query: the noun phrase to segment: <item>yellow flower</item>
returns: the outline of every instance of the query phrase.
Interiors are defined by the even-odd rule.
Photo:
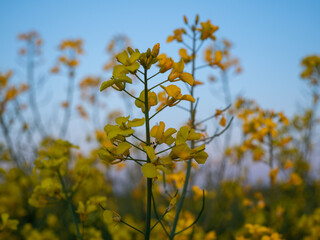
[[[130,54],[130,58],[127,51],[124,51],[116,56],[117,61],[123,64],[124,68],[125,69],[131,73],[133,73],[133,74],[139,69],[140,65],[138,61],[138,60],[140,56],[141,55],[137,49],[135,51]]]
[[[138,61],[141,54],[140,53],[137,49],[134,51],[130,48],[128,48],[128,52],[124,51],[116,56],[117,61],[121,63],[123,65],[116,65],[113,70],[113,75],[110,80],[101,84],[100,91],[102,91],[111,86],[115,85],[117,88],[114,87],[115,90],[121,91],[125,89],[125,84],[128,83],[132,84],[132,79],[127,76],[128,73],[134,74],[139,69],[140,65]]]
[[[147,163],[143,165],[141,169],[143,174],[146,178],[153,178],[157,177],[158,174],[156,166],[152,163]]]
[[[158,93],[158,100],[160,103],[161,104],[157,107],[156,111],[158,111],[164,107],[166,105],[167,101],[167,97],[165,91],[162,91]]]
[[[301,185],[303,182],[302,178],[296,173],[291,173],[290,175],[289,184],[291,184],[297,186]]]
[[[69,158],[69,154],[71,150],[71,148],[78,148],[77,146],[73,145],[67,141],[65,141],[60,139],[52,142],[43,142],[43,147],[39,152],[39,156],[35,161],[34,163],[36,168],[41,169],[48,169],[53,170],[55,171],[59,169],[62,164],[67,163]]]
[[[167,58],[166,54],[161,54],[157,57],[158,63],[158,67],[160,67],[159,73],[163,73],[167,71],[172,68],[174,61],[173,62],[172,58]]]
[[[183,72],[184,68],[184,62],[182,58],[178,63],[173,62],[173,67],[171,72],[168,77],[168,80],[171,82],[173,82],[181,80],[187,83],[192,86],[194,82],[194,80],[191,74],[186,72]]]
[[[224,67],[222,63],[221,62],[223,58],[223,55],[221,51],[219,50],[215,51],[215,55],[213,58],[213,49],[214,48],[210,47],[205,50],[205,61],[211,66],[217,65],[218,66],[222,69],[224,69]]]
[[[302,60],[301,65],[305,68],[301,74],[301,77],[309,80],[311,85],[318,85],[319,83],[320,76],[319,72],[320,64],[320,56],[316,55],[311,55],[306,57]]]
[[[269,175],[270,178],[273,185],[276,181],[279,170],[279,168],[277,167],[275,168],[270,170]]]
[[[155,152],[154,148],[151,146],[143,146],[143,148],[149,158],[151,162],[155,162],[157,158]]]
[[[89,214],[98,210],[98,206],[103,203],[106,202],[106,197],[104,196],[93,196],[95,197],[91,197],[88,201],[87,200],[85,205],[82,201],[79,201],[78,206],[78,208],[76,212],[77,213],[80,215],[80,219],[83,223],[87,218],[88,214]]]
[[[107,88],[114,85],[118,88],[116,88],[114,87],[115,90],[121,91],[125,89],[125,84],[128,83],[132,84],[132,79],[125,75],[129,73],[129,71],[125,66],[121,65],[118,65],[114,67],[113,71],[113,75],[110,80],[106,81],[108,82],[103,82],[100,88],[100,91],[102,91]]]
[[[190,101],[191,102],[195,102],[195,99],[190,95],[182,95],[181,93],[181,89],[178,87],[174,85],[170,85],[166,87],[165,87],[161,85],[161,86],[166,92],[168,96],[167,101],[167,105],[170,107],[174,106],[177,104],[182,100]]]
[[[0,226],[0,231],[3,231],[7,229],[12,230],[17,230],[17,227],[19,223],[19,221],[15,219],[9,219],[9,216],[11,216],[7,213],[3,213],[2,212],[1,217],[2,222]]]
[[[204,164],[208,156],[208,155],[205,151],[204,153],[205,147],[205,145],[202,145],[194,149],[190,149],[187,143],[182,143],[181,144],[174,146],[171,151],[169,156],[174,160],[186,160],[195,159],[195,161],[199,164]]]
[[[200,40],[204,40],[208,38],[211,38],[212,40],[216,40],[216,38],[213,34],[220,28],[218,26],[214,26],[209,19],[207,22],[201,22],[201,28],[200,28],[197,30],[201,32]]]
[[[154,106],[158,104],[158,101],[156,93],[152,91],[148,91],[148,111],[150,110],[152,106]],[[138,98],[139,100],[136,99],[135,101],[135,105],[139,108],[141,108],[141,110],[144,114],[145,110],[145,91],[143,90],[140,94],[139,98]]]
[[[175,29],[173,35],[168,36],[167,41],[167,43],[174,41],[172,40],[177,40],[178,42],[182,42],[183,40],[183,34],[186,34],[186,30],[183,28],[178,28],[180,29]]]
[[[170,145],[174,142],[174,138],[172,136],[177,130],[173,128],[170,128],[165,131],[165,123],[161,121],[160,121],[159,125],[157,125],[153,126],[151,130],[150,135],[155,138],[155,141],[160,144],[165,143],[168,145]]]
[[[291,160],[287,159],[286,163],[285,161],[284,169],[286,169],[286,170],[291,168],[295,165],[294,164]]]
[[[119,125],[115,125],[107,124],[104,128],[104,130],[106,134],[108,139],[112,141],[117,140],[123,141],[126,137],[131,136],[134,132],[134,130],[130,128],[133,127],[138,127],[143,125],[145,121],[145,119],[144,118],[138,119],[129,120],[130,115],[127,117],[119,117],[115,119],[115,122]]]
[[[180,50],[179,48],[179,54],[181,58],[182,58],[185,63],[187,63],[193,60],[191,59],[193,58],[192,55],[188,55],[187,50],[185,48],[181,48]]]
[[[223,115],[219,122],[219,124],[223,127],[227,126],[226,125],[226,119]]]
[[[99,157],[107,164],[115,164],[125,160],[126,156],[129,155],[129,151],[131,147],[131,146],[129,143],[125,142],[121,142],[117,145],[119,146],[106,147],[102,147],[98,152]]]
[[[205,235],[205,236],[204,240],[216,240],[216,235],[215,231],[211,231],[209,232]]]
[[[54,198],[59,199],[61,199],[62,193],[62,187],[60,183],[57,179],[53,178],[46,178],[42,180],[41,184],[35,187],[31,196],[28,201],[29,204],[35,207],[42,208],[40,207],[45,207],[48,203],[50,199]]]

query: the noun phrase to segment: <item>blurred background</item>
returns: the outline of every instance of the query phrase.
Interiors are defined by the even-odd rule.
[[[160,42],[160,51],[178,62],[182,56],[178,48],[185,47],[188,42],[166,41],[175,29],[184,27],[184,15],[192,25],[198,13],[202,23],[208,20],[220,29],[215,32],[216,41],[205,41],[197,54],[197,70],[195,80],[203,82],[194,88],[197,101],[197,116],[202,134],[208,136],[224,132],[205,146],[209,156],[207,163],[193,169],[191,185],[199,186],[208,190],[209,207],[200,223],[205,233],[213,231],[222,239],[232,239],[243,227],[245,223],[266,225],[278,231],[288,239],[320,239],[317,232],[319,224],[318,190],[319,186],[319,132],[317,128],[319,112],[318,108],[320,68],[320,34],[318,27],[320,20],[320,2],[316,0],[304,1],[238,1],[234,0],[226,1],[101,1],[70,0],[42,1],[22,1],[14,0],[0,2],[0,70],[1,76],[0,135],[1,169],[5,172],[10,169],[9,158],[20,168],[31,172],[33,163],[49,139],[65,139],[78,146],[70,172],[69,185],[77,181],[73,179],[78,163],[92,159],[92,168],[101,167],[97,153],[104,139],[103,127],[107,124],[114,124],[115,118],[121,115],[136,118],[144,117],[127,95],[112,90],[99,91],[101,83],[110,79],[116,56],[128,46],[144,51]],[[110,189],[94,189],[116,199],[111,206],[122,206],[119,212],[143,219],[138,211],[143,209],[137,202],[142,195],[141,170],[130,164],[126,167],[120,166],[104,166],[101,173]],[[180,107],[167,109],[151,120],[151,127],[163,120],[168,127],[178,128],[187,123],[190,113],[184,111],[190,104],[181,102]],[[23,218],[23,223],[36,222],[43,217],[49,217],[48,212],[37,212],[32,208],[13,215]],[[208,67],[208,54],[222,51],[224,68]],[[256,120],[275,130],[278,134],[260,139]],[[196,204],[188,203],[191,215],[196,217],[194,207],[200,208],[201,190],[189,188],[188,194],[196,196]],[[2,183],[11,179],[20,187],[22,181],[16,181],[18,173],[4,175]],[[171,179],[173,183],[171,190],[179,187],[180,175],[176,172]],[[134,84],[126,89],[137,96],[141,90]],[[215,115],[218,109],[222,111],[227,123],[221,122],[221,118],[209,117]],[[77,200],[90,196],[89,191],[75,196]],[[105,239],[110,236],[114,233],[101,230]],[[186,71],[191,72],[191,64],[186,64]],[[28,186],[28,195],[36,181]],[[181,86],[183,94],[188,91],[187,87]],[[273,202],[271,196],[277,196],[277,203]],[[251,143],[252,139],[259,140],[257,145]],[[0,190],[6,193],[7,189],[0,186]],[[293,226],[299,226],[295,231]]]

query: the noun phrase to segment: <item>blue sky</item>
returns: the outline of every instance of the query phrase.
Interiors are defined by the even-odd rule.
[[[262,106],[280,111],[285,111],[290,115],[294,113],[301,101],[305,84],[300,80],[299,75],[301,71],[300,62],[305,55],[312,54],[320,54],[320,32],[318,28],[320,21],[320,1],[258,1],[254,0],[246,1],[189,1],[108,1],[96,0],[92,1],[78,0],[34,1],[13,0],[0,2],[0,71],[11,69],[19,71],[17,60],[17,48],[22,45],[16,39],[17,34],[33,30],[39,32],[44,40],[44,64],[41,71],[47,72],[54,63],[58,55],[57,46],[61,40],[69,38],[83,38],[85,54],[82,58],[77,80],[89,74],[96,74],[107,77],[101,68],[107,59],[105,48],[108,41],[116,34],[123,33],[130,37],[135,47],[144,50],[158,42],[161,44],[161,52],[165,52],[169,55],[177,57],[178,44],[166,44],[166,37],[176,28],[183,26],[182,16],[186,15],[190,20],[194,18],[195,14],[199,14],[202,21],[209,19],[220,28],[217,34],[218,39],[227,38],[234,44],[233,55],[239,57],[244,71],[241,75],[231,80],[231,88],[234,96],[240,93],[246,97],[256,99]],[[215,100],[206,87],[201,87],[196,94],[201,94],[206,104],[200,115],[206,116],[208,105],[214,104]],[[207,74],[200,75],[201,80],[206,80]],[[52,82],[61,83],[57,79],[49,77]],[[54,87],[59,88],[57,83]]]
[[[40,94],[53,96],[60,100],[49,107],[45,103],[39,106],[47,109],[50,117],[57,110],[56,106],[65,98],[66,78],[49,76],[48,71],[54,64],[58,55],[57,47],[61,40],[71,38],[83,38],[85,54],[81,59],[81,64],[77,76],[77,82],[87,75],[99,75],[107,80],[108,75],[102,71],[102,67],[108,58],[105,51],[108,41],[116,34],[125,34],[132,39],[133,45],[143,51],[159,42],[161,46],[161,51],[176,59],[179,45],[175,43],[167,44],[165,39],[176,28],[183,26],[182,18],[184,14],[192,21],[196,14],[200,14],[200,20],[205,21],[209,19],[220,28],[217,34],[218,39],[227,38],[234,44],[233,55],[239,58],[243,69],[243,74],[231,79],[231,89],[234,96],[240,94],[248,98],[254,99],[264,107],[286,112],[290,116],[300,107],[305,105],[304,97],[307,92],[306,84],[298,77],[301,71],[300,60],[308,54],[320,54],[320,1],[316,0],[303,1],[291,0],[236,0],[170,1],[166,0],[156,1],[58,0],[53,1],[27,0],[1,0],[0,5],[0,72],[13,69],[17,81],[23,80],[23,69],[18,63],[17,51],[21,44],[17,40],[17,34],[34,30],[38,31],[44,40],[43,51],[43,64],[37,70],[37,76],[45,76],[47,89]],[[207,85],[196,89],[196,95],[201,97],[198,115],[200,120],[212,114],[216,108],[225,106],[211,92],[212,88]],[[177,125],[188,118],[178,109],[170,110],[166,114],[162,113],[153,121],[172,120]],[[70,140],[75,143],[80,145],[78,135],[91,129],[85,124],[79,125],[73,122],[70,129],[72,133],[76,132]],[[110,102],[106,102],[107,107],[125,107],[121,101],[116,105],[115,98]],[[206,71],[197,75],[197,79],[205,81],[210,72]]]
[[[320,22],[320,1],[315,1],[235,1],[133,1],[104,1],[100,0],[90,1],[79,0],[57,1],[13,0],[0,2],[0,53],[0,67],[2,71],[12,68],[17,68],[17,49],[20,45],[16,39],[18,33],[34,30],[38,31],[44,40],[45,61],[49,68],[57,56],[56,47],[62,39],[79,37],[84,39],[86,53],[81,68],[81,74],[102,73],[101,67],[107,58],[104,51],[106,44],[114,34],[124,33],[131,38],[135,46],[142,49],[152,46],[159,41],[161,45],[161,50],[175,56],[178,45],[165,43],[166,37],[173,29],[182,26],[182,16],[185,15],[193,19],[196,13],[200,15],[201,20],[209,19],[221,28],[217,34],[219,38],[226,37],[234,43],[233,53],[240,58],[244,70],[243,74],[233,81],[232,88],[234,93],[240,92],[247,96],[255,99],[264,106],[293,112],[299,97],[300,81],[298,76],[301,70],[299,62],[307,54],[320,54],[320,32],[317,27]]]

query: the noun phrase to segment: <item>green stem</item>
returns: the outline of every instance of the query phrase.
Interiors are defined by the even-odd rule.
[[[152,178],[147,178],[147,206],[146,213],[145,232],[145,240],[149,240],[150,239],[151,227],[151,219],[152,195]],[[144,83],[145,103],[145,114],[146,138],[146,142],[147,146],[150,146],[150,125],[149,127],[150,122],[149,115],[148,96],[148,88],[147,79],[148,81],[147,74],[147,70],[145,67],[144,72]],[[151,161],[147,154],[147,163],[151,162]]]
[[[187,190],[188,186],[189,178],[190,178],[191,168],[192,159],[189,159],[187,165],[187,169],[185,181],[184,183],[182,192],[181,197],[178,203],[176,213],[174,220],[172,229],[170,235],[170,240],[174,239],[175,235],[175,232],[177,224],[179,219],[179,215],[181,211],[183,205]]]
[[[181,212],[184,201],[187,191],[190,176],[192,163],[192,159],[190,159],[187,164],[186,177],[184,183],[183,188],[180,199],[177,205],[177,208],[176,213],[170,235],[170,240],[174,239],[176,233],[176,229],[179,218],[180,212]],[[194,79],[195,77],[195,66],[196,46],[196,33],[194,28],[193,32],[192,53],[192,75]],[[195,116],[194,103],[192,102],[191,101],[190,108],[191,128],[194,129],[195,127]],[[190,93],[191,96],[194,96],[194,86],[191,86]],[[195,142],[191,140],[191,148],[192,150],[195,146]]]
[[[273,183],[271,176],[270,178],[270,203],[269,220],[269,226],[272,227],[273,223],[273,221],[272,216],[274,207],[275,199],[275,190],[274,181]],[[273,161],[274,163],[273,154],[273,146],[272,137],[270,133],[268,133],[269,147],[269,163],[270,171],[274,170],[273,169]]]
[[[72,216],[73,221],[76,227],[77,236],[79,240],[82,240],[77,219],[73,206],[73,205],[70,198],[67,190],[63,179],[59,170],[58,171],[58,176],[60,180],[62,187],[63,190],[65,195],[66,195],[66,199],[70,209]]]

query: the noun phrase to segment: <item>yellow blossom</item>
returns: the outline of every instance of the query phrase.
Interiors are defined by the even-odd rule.
[[[177,105],[181,100],[187,100],[185,101],[195,102],[195,99],[190,95],[182,95],[181,93],[181,89],[175,85],[170,85],[166,87],[165,87],[161,85],[161,86],[166,92],[168,96],[167,101],[167,105],[170,107]]]
[[[208,38],[211,38],[212,40],[216,40],[216,38],[213,34],[220,28],[218,26],[214,26],[209,19],[207,22],[201,22],[201,28],[200,28],[197,30],[201,32],[200,40],[204,40]]]

